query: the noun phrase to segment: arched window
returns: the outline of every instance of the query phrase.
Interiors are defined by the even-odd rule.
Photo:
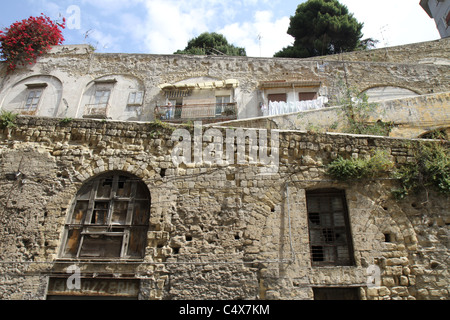
[[[150,194],[146,185],[138,178],[129,174],[120,172],[104,174],[84,184],[78,193],[67,218],[61,255],[62,258],[86,258],[90,259],[117,258],[143,258],[144,254],[149,223],[150,203]]]

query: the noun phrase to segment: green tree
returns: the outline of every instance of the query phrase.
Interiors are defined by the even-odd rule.
[[[372,47],[376,41],[371,39],[361,40],[362,34],[363,23],[359,23],[349,11],[348,8],[337,0],[310,0],[299,5],[294,16],[291,17],[289,29],[287,33],[295,38],[293,46],[286,47],[274,55],[276,57],[303,58],[347,52]]]
[[[237,47],[229,43],[225,37],[221,34],[215,33],[216,32],[210,33],[206,32],[193,39],[189,40],[187,47],[183,50],[178,50],[173,54],[181,54],[204,55],[218,55],[241,56],[246,56],[246,52],[244,48]]]

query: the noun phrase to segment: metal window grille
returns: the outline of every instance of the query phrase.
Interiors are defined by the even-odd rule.
[[[306,192],[309,229],[311,257],[313,266],[346,266],[354,264],[353,249],[347,208],[345,195],[344,191],[328,190]]]

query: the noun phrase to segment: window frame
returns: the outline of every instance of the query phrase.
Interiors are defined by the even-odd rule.
[[[216,117],[219,116],[221,116],[223,112],[227,109],[227,106],[231,104],[231,95],[220,95],[216,96],[216,109],[215,113]]]
[[[144,92],[142,91],[132,91],[134,92],[130,92],[129,95],[127,102],[127,106],[142,106],[144,97]],[[136,98],[141,97],[138,99]]]
[[[45,90],[48,85],[46,84],[48,83],[35,83],[33,84],[27,84],[26,98],[24,102],[23,106],[21,109],[21,111],[28,114],[29,113],[36,113],[39,108]],[[34,94],[39,93],[38,97]],[[38,100],[35,102],[36,98]]]
[[[330,189],[306,190],[306,201],[311,261],[312,267],[335,266],[354,266],[355,262],[351,228],[349,213],[346,199],[345,190]],[[333,199],[338,199],[342,205],[339,209],[333,209]],[[316,211],[312,209],[311,201],[318,199],[319,209]],[[348,256],[347,258],[341,258],[338,249],[344,248]],[[328,205],[329,211],[321,210]]]
[[[149,226],[151,199],[149,190],[143,181],[138,178],[122,172],[114,173],[104,174],[84,184],[79,190],[67,216],[64,231],[63,241],[59,257],[63,259],[109,260],[114,259],[143,260],[147,240],[146,236]],[[110,184],[109,194],[99,195],[100,184],[103,184],[102,188]],[[95,247],[96,242],[101,244],[102,240],[109,245],[99,245],[100,251],[96,252],[89,247]],[[124,197],[119,191],[125,188],[126,183],[130,193]],[[122,211],[117,210],[118,204],[125,204]],[[137,248],[133,255],[131,246]],[[113,247],[120,242],[120,247]],[[139,215],[135,214],[139,207]],[[103,213],[103,219],[99,219]],[[118,248],[120,252],[117,254]]]

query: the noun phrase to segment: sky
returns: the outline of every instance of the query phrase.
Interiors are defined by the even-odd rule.
[[[223,34],[229,42],[236,46],[245,48],[248,56],[257,57],[271,57],[283,48],[292,44],[294,40],[287,32],[291,16],[295,14],[297,6],[306,0],[77,0],[17,0],[3,2],[0,14],[0,26],[2,30],[17,21],[43,13],[54,20],[67,19],[67,27],[64,31],[65,44],[89,44],[95,47],[98,53],[130,53],[171,54],[186,47],[188,41],[204,32],[215,32]],[[435,40],[440,38],[435,23],[419,5],[419,0],[339,0],[345,4],[358,21],[364,23],[364,37],[379,40],[378,48]]]

